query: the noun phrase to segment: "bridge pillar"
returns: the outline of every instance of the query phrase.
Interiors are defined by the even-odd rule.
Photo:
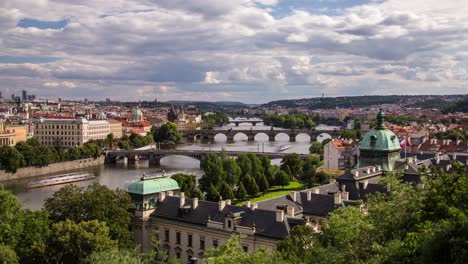
[[[256,126],[257,122],[252,122],[252,126]]]
[[[296,142],[296,135],[289,135],[289,142]]]
[[[236,122],[235,125],[237,128],[239,126],[239,122]]]
[[[138,161],[139,160],[139,156],[137,155],[129,155],[127,158],[128,162],[130,163],[134,163]]]
[[[276,135],[274,134],[268,134],[269,140],[271,142],[275,142],[275,139]]]
[[[247,135],[248,137],[248,141],[255,141],[255,134],[251,134]]]
[[[162,158],[161,156],[151,155],[149,157],[149,165],[153,165],[160,166],[161,164],[161,158]]]
[[[234,135],[232,134],[228,134],[226,135],[227,139],[227,142],[233,142],[234,140]]]

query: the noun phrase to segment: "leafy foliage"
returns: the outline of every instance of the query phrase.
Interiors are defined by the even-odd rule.
[[[181,141],[181,135],[178,130],[177,125],[171,122],[167,122],[167,123],[163,125],[159,128],[152,128],[152,131],[153,137],[156,142],[160,142],[166,144],[175,144]]]
[[[315,124],[311,116],[304,114],[292,114],[282,115],[273,114],[269,115],[265,115],[263,116],[263,120],[265,125],[269,125],[277,127],[288,128],[300,128],[298,129],[307,128],[312,128],[316,125]]]

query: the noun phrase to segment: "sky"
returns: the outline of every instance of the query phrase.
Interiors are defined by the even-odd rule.
[[[273,100],[329,96],[409,94],[468,94],[468,2],[464,0],[170,0],[1,0],[0,5],[0,91],[6,97],[23,89],[42,98],[50,98],[102,100],[106,98],[123,101],[152,100],[166,101],[172,100],[237,101],[247,103],[261,103]]]

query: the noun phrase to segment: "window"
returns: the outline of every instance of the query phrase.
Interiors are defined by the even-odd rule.
[[[200,248],[201,250],[205,250],[205,238],[204,237],[200,237]]]
[[[187,243],[188,247],[192,247],[192,241],[193,237],[192,234],[188,234],[187,239]]]
[[[232,226],[231,220],[228,220],[228,228],[231,228]]]
[[[213,241],[213,247],[217,248],[218,246],[218,241],[219,240],[215,239]]]
[[[178,232],[176,234],[176,244],[181,244],[181,234],[182,233]]]
[[[245,252],[248,252],[248,246],[247,245],[243,245],[242,247]]]
[[[188,262],[189,263],[194,263],[192,259],[192,256],[190,255],[187,256]]]
[[[181,253],[180,252],[176,252],[176,256],[179,260],[181,256]]]

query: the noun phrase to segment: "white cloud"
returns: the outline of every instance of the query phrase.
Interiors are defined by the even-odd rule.
[[[14,83],[21,86],[42,87],[35,93],[50,96],[115,97],[130,100],[161,93],[168,99],[184,98],[186,93],[197,98],[221,99],[227,96],[258,103],[258,96],[265,99],[316,96],[325,90],[328,95],[375,92],[394,93],[396,86],[409,87],[422,93],[434,93],[444,86],[444,93],[458,92],[466,80],[468,35],[468,6],[455,1],[419,0],[390,0],[379,3],[364,4],[341,10],[335,15],[317,15],[298,8],[275,17],[272,12],[281,8],[277,0],[238,0],[226,1],[212,0],[114,1],[98,0],[58,1],[7,0],[0,2],[0,56],[41,57],[58,57],[58,61],[41,64],[12,64],[0,63],[0,87],[6,87]],[[15,28],[21,18],[31,18],[47,21],[70,20],[64,29]],[[369,83],[368,90],[355,88]],[[128,89],[134,89],[139,92],[128,93]],[[52,89],[57,87],[81,89]]]

